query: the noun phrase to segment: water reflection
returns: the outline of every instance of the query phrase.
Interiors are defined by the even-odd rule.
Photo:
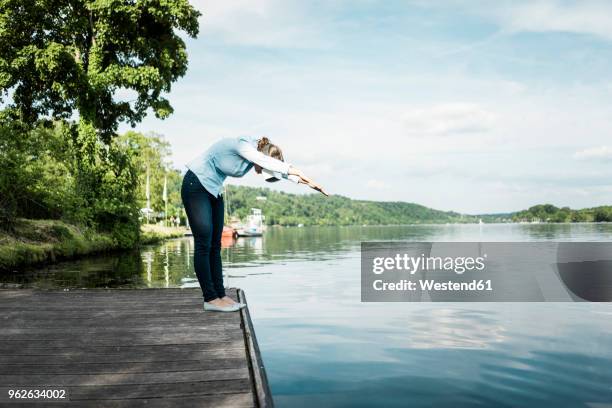
[[[612,235],[612,224],[486,224],[482,225],[437,225],[293,228],[271,228],[264,236],[224,240],[222,244],[222,256],[226,275],[236,277],[248,274],[269,273],[265,271],[239,271],[243,268],[290,262],[328,262],[352,256],[359,250],[361,241],[397,240],[420,241],[513,241],[572,240],[576,241],[609,240]],[[191,236],[157,245],[145,247],[139,251],[126,252],[86,258],[45,267],[36,267],[23,272],[4,274],[0,279],[5,283],[48,288],[55,287],[180,287],[198,285],[192,265],[193,241]]]

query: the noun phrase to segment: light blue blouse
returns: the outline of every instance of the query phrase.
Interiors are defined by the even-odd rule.
[[[288,174],[290,164],[265,155],[257,150],[258,139],[247,136],[236,138],[228,138],[222,139],[211,145],[209,149],[187,164],[187,168],[196,175],[206,190],[217,198],[223,190],[223,184],[227,176],[236,177],[242,177],[256,164],[262,167],[266,173],[277,178],[284,178],[297,183],[299,177]]]

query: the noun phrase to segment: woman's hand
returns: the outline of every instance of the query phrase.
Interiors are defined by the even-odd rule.
[[[308,186],[315,190],[320,192],[326,196],[329,196],[329,194],[322,189],[324,188],[320,185],[311,180],[309,183],[306,183]]]
[[[326,196],[330,196],[329,195],[328,193],[324,191],[323,187],[308,177],[298,169],[291,166],[289,169],[289,174],[295,175],[299,177],[300,178],[299,183],[307,184],[310,187],[315,190],[320,192]]]

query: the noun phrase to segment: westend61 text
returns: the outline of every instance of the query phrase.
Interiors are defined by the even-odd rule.
[[[374,290],[379,291],[414,291],[419,289],[425,291],[493,291],[491,280],[473,280],[469,282],[456,282],[450,281],[442,282],[438,282],[434,280],[429,280],[421,279],[416,282],[409,280],[403,280],[396,282],[385,282],[381,280],[375,280],[373,283]]]

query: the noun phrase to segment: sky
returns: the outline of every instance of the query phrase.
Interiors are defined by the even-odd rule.
[[[612,203],[612,2],[539,0],[529,1],[383,1],[196,0],[192,3],[202,12],[198,39],[188,39],[189,72],[173,85],[169,98],[176,112],[163,122],[150,115],[135,129],[163,134],[172,143],[174,165],[179,169],[218,139],[243,135],[266,136],[283,148],[286,160],[319,182],[331,193],[358,199],[413,202],[437,209],[473,213],[511,212],[544,202],[576,209]],[[311,193],[307,188],[284,182],[268,185],[260,176],[250,174],[241,179],[227,178],[228,184],[272,187],[295,193]]]

